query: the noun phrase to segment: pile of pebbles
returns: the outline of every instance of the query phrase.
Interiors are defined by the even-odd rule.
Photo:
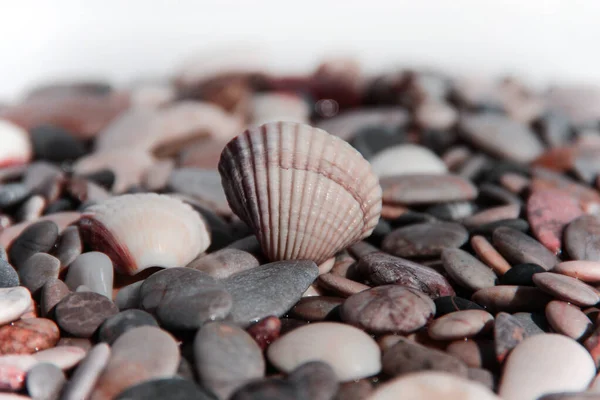
[[[268,72],[254,63],[233,62],[208,55],[182,67],[170,81],[141,81],[124,89],[101,82],[59,82],[34,88],[19,103],[0,105],[0,400],[276,399],[319,400],[389,399],[556,400],[600,399],[600,238],[600,87],[556,86],[540,93],[511,78],[495,80],[450,77],[433,70],[400,70],[368,77],[353,60],[327,60],[309,75],[289,76]]]

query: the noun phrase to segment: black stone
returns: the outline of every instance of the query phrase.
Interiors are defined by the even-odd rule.
[[[110,191],[114,184],[116,178],[114,172],[108,169],[104,169],[100,170],[87,174],[81,175],[81,177],[92,182],[97,184]]]
[[[488,236],[492,235],[493,231],[501,227],[506,227],[514,229],[521,232],[527,232],[529,229],[529,225],[527,221],[523,219],[504,219],[477,226],[471,229],[470,233],[473,235],[481,235]]]
[[[251,382],[242,387],[235,392],[229,400],[310,400],[301,398],[297,388],[294,384],[278,378],[271,378],[263,380]]]
[[[99,341],[107,343],[111,345],[123,334],[129,330],[141,326],[158,326],[156,319],[150,314],[141,310],[132,309],[119,312],[119,313],[110,317],[102,323],[98,331],[98,337]]]
[[[60,198],[49,204],[47,206],[44,210],[43,215],[47,215],[60,212],[67,211],[75,210],[77,206],[76,202],[70,199],[64,198]]]
[[[515,265],[510,269],[502,276],[500,277],[499,281],[499,285],[533,286],[535,286],[533,282],[532,278],[535,273],[546,272],[544,268],[536,264],[530,263],[526,263],[524,264],[519,264]]]
[[[389,221],[391,226],[394,228],[402,227],[403,226],[421,223],[430,222],[435,222],[436,218],[426,213],[415,212],[409,210],[397,218]]]
[[[397,129],[393,129],[390,127],[381,126],[365,127],[356,132],[350,144],[357,150],[368,160],[378,153],[387,148],[392,146],[406,143],[407,139],[405,133]]]
[[[165,378],[146,381],[128,388],[119,394],[115,399],[118,400],[162,400],[166,399],[173,400],[216,400],[216,397],[202,389],[193,382],[184,379],[176,378]]]
[[[15,239],[9,250],[9,259],[14,266],[18,269],[29,257],[38,252],[48,252],[52,249],[58,238],[59,234],[58,226],[53,221],[40,221],[29,226]]]
[[[78,159],[85,154],[85,148],[82,142],[77,139],[73,135],[61,128],[48,125],[43,125],[33,128],[30,132],[34,155],[35,158],[54,162],[60,162]]]
[[[448,314],[452,312],[463,310],[484,310],[484,308],[477,304],[469,300],[456,296],[443,296],[445,297],[440,297],[434,300],[436,307],[436,318]]]

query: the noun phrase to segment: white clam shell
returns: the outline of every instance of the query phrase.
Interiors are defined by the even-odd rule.
[[[368,162],[346,142],[320,129],[294,122],[274,122],[247,130],[228,144],[222,153],[219,168],[227,198],[232,210],[254,230],[266,255],[272,260],[297,259],[310,259],[320,264],[342,249],[370,235],[377,223],[381,212],[381,187]]]
[[[133,275],[147,268],[156,266],[165,268],[185,266],[199,254],[210,246],[210,236],[207,226],[199,214],[188,205],[177,199],[170,196],[151,193],[131,194],[114,197],[88,208],[79,221],[80,230],[85,242],[91,247],[108,255],[119,272],[126,274]]]
[[[23,128],[8,121],[0,119],[0,167],[4,167],[13,165],[24,164],[28,162],[32,156],[32,147],[30,142],[28,133]]]

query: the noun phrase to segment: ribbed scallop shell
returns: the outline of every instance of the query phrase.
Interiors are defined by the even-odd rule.
[[[89,208],[81,217],[79,224],[83,239],[92,249],[103,252],[111,258],[116,269],[123,274],[133,275],[147,268],[155,266],[167,268],[185,266],[200,253],[207,249],[210,244],[210,235],[206,224],[190,206],[173,197],[151,193],[131,194],[113,197]]]
[[[377,178],[373,173],[369,164],[357,151],[344,141],[322,130],[308,125],[291,122],[272,122],[246,131],[228,143],[221,155],[219,169],[227,198],[232,210],[254,230],[266,255],[272,260],[297,259],[310,259],[320,264],[339,251],[371,234],[380,217],[382,192]]]

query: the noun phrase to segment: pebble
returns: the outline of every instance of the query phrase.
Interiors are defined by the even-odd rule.
[[[144,281],[142,280],[123,287],[119,290],[115,298],[115,303],[120,310],[124,310],[134,308],[138,308],[140,303],[141,297],[140,293],[141,287]]]
[[[278,340],[271,344],[267,351],[268,360],[280,370],[289,373],[297,367],[308,361],[322,361],[329,364],[333,369],[339,381],[346,381],[368,377],[378,374],[381,368],[380,350],[375,341],[368,335],[359,329],[343,324],[331,322],[317,322],[297,328],[282,336]]]
[[[0,185],[0,208],[4,209],[10,207],[14,206],[22,202],[31,194],[29,189],[26,185],[19,183],[9,183]]]
[[[134,386],[128,388],[116,396],[114,400],[160,400],[164,399],[175,400],[213,400],[214,397],[202,389],[193,382],[187,380],[176,378],[167,378],[163,379],[154,379],[140,383]]]
[[[369,400],[394,400],[402,397],[413,400],[449,399],[472,400],[500,400],[502,399],[481,384],[445,372],[431,371],[425,371],[390,380],[378,387],[369,398]]]
[[[565,261],[558,264],[552,269],[552,272],[572,277],[587,283],[600,283],[600,262],[596,261],[577,260],[575,261]]]
[[[291,310],[291,314],[295,317],[309,321],[322,321],[327,319],[332,315],[339,313],[341,304],[344,304],[344,299],[339,297],[323,296],[312,296],[310,297],[304,297],[299,301],[296,304]]]
[[[243,327],[248,326],[251,322],[259,320],[270,315],[281,316],[289,310],[301,297],[318,275],[318,268],[314,262],[306,260],[291,260],[269,263],[259,267],[235,274],[223,281],[226,289],[233,298],[233,306],[231,310],[230,317],[233,322]]]
[[[545,314],[550,325],[556,333],[562,334],[576,340],[579,340],[585,337],[592,332],[594,326],[588,317],[577,307],[565,302],[554,300],[549,303],[546,307]]]
[[[60,368],[53,364],[47,363],[41,363],[36,365],[28,371],[26,379],[26,386],[28,394],[35,400],[57,400],[66,381],[65,375]]]
[[[492,242],[495,248],[511,263],[516,264],[531,263],[538,264],[546,270],[552,269],[559,261],[554,254],[534,239],[524,233],[517,230],[506,227],[499,227],[493,233],[492,238]]]
[[[469,300],[460,297],[454,296],[444,296],[442,297],[437,297],[434,301],[436,308],[436,319],[442,316],[456,311],[465,310],[485,310],[479,305]]]
[[[64,371],[72,368],[80,362],[86,356],[86,351],[80,347],[74,346],[59,346],[51,348],[33,354],[34,358],[39,362],[47,362],[55,365]]]
[[[368,398],[373,391],[373,387],[369,380],[365,379],[360,380],[340,383],[337,395],[333,398],[336,400],[359,400]]]
[[[32,300],[29,290],[21,286],[11,288],[0,288],[0,325],[3,325],[18,319],[29,310]]]
[[[14,241],[9,249],[9,261],[19,269],[27,259],[36,253],[40,252],[45,253],[51,250],[58,239],[59,231],[57,224],[51,221],[40,221],[32,224],[28,227],[24,229]]]
[[[0,356],[0,390],[7,391],[18,391],[24,387],[26,375],[28,370],[38,363],[34,356],[30,355],[7,355],[5,356]]]
[[[578,393],[562,393],[548,394],[538,398],[538,400],[596,400],[600,399],[600,395],[592,393],[587,393],[582,392]]]
[[[436,174],[432,175],[419,174],[415,175],[405,175],[384,177],[379,180],[383,191],[383,200],[384,204],[399,204],[408,206],[415,205],[432,204],[456,201],[467,201],[475,199],[478,194],[478,189],[469,181],[459,176],[450,174],[440,175]]]
[[[79,231],[77,226],[69,226],[61,233],[56,247],[53,252],[53,255],[59,259],[61,263],[61,268],[63,269],[70,265],[82,252],[83,248]]]
[[[550,328],[544,314],[538,313],[519,312],[512,315],[516,318],[524,328],[527,335],[528,336],[549,332]]]
[[[280,336],[282,323],[278,317],[272,316],[264,318],[247,328],[247,332],[251,335],[263,351]]]
[[[541,334],[527,338],[513,349],[506,362],[499,388],[499,394],[502,398],[514,400],[533,400],[544,394],[556,392],[581,391],[585,390],[596,374],[596,368],[591,357],[585,348],[572,339],[558,334]]]
[[[574,278],[568,276],[547,272],[535,274],[533,280],[536,286],[542,290],[560,299],[574,304],[580,306],[591,306],[597,304],[600,300],[600,294],[592,287]]]
[[[488,208],[484,210],[465,218],[461,221],[468,229],[498,221],[508,219],[514,219],[518,218],[521,210],[521,207],[517,204],[509,204],[507,205],[499,206]]]
[[[81,285],[85,285],[94,292],[110,298],[112,296],[113,282],[113,265],[111,260],[106,254],[99,252],[90,252],[79,255],[71,264],[68,269],[65,281],[70,290],[74,290]]]
[[[373,170],[378,177],[420,174],[445,174],[448,172],[446,166],[438,156],[426,147],[413,144],[402,144],[394,147],[389,147],[375,155],[370,161]],[[402,159],[402,163],[397,161]]]
[[[470,233],[473,235],[481,235],[485,236],[490,237],[496,229],[503,227],[510,228],[514,230],[522,232],[526,232],[530,229],[529,225],[527,221],[523,219],[510,219],[508,220],[501,220],[497,221],[487,224],[479,226],[471,230]]]
[[[15,287],[20,285],[19,275],[13,266],[9,264],[6,258],[0,257],[0,288],[10,288]]]
[[[74,336],[86,338],[91,337],[97,329],[107,318],[118,313],[118,309],[112,301],[106,297],[97,293],[91,292],[78,292],[74,293],[70,293],[57,304],[55,310],[56,320],[59,326],[65,331]]]
[[[250,382],[242,387],[231,396],[230,400],[293,400],[298,399],[299,393],[298,388],[292,383],[277,377]]]
[[[316,400],[330,400],[334,398],[338,391],[339,385],[334,371],[328,364],[318,361],[313,361],[301,365],[293,371],[288,377],[288,381],[296,386],[299,393],[300,398]]]
[[[570,257],[576,260],[600,261],[600,217],[593,215],[584,215],[571,222],[566,228],[564,232],[565,248]]]
[[[543,310],[547,303],[553,298],[539,289],[534,287],[502,285],[488,288],[481,289],[473,294],[471,300],[484,307],[493,313],[501,311],[510,312],[530,312]]]
[[[494,271],[467,252],[457,248],[445,248],[442,252],[441,256],[445,271],[458,284],[470,290],[475,291],[487,287],[496,286],[497,277]]]
[[[491,328],[493,325],[494,318],[490,313],[480,310],[463,310],[447,314],[434,320],[428,327],[428,333],[431,338],[435,340],[453,340],[472,337]]]
[[[468,379],[474,382],[480,383],[491,391],[494,391],[496,386],[495,378],[492,372],[488,370],[480,368],[469,368],[468,375]]]
[[[201,384],[222,399],[228,399],[233,392],[248,382],[265,376],[265,362],[261,349],[250,335],[240,328],[230,323],[222,322],[213,322],[205,325],[198,332],[194,340],[194,353],[199,379]]]
[[[179,351],[177,343],[171,335],[156,327],[142,326],[130,330],[118,338],[114,343],[111,349],[111,353],[108,363],[98,379],[89,400],[111,400],[124,390],[135,385],[152,379],[173,377],[177,370],[180,359]]]
[[[108,318],[103,322],[98,331],[98,338],[101,342],[105,342],[111,345],[122,335],[128,331],[139,326],[158,326],[156,319],[150,314],[142,310],[133,309],[122,311]]]
[[[30,135],[33,148],[34,158],[60,163],[64,161],[75,160],[85,154],[85,149],[82,142],[75,138],[72,134],[61,128],[49,125],[41,125],[30,130]]]
[[[369,286],[341,276],[329,273],[320,275],[317,280],[318,287],[326,290],[342,297],[348,297],[354,294],[370,289]]]
[[[204,272],[216,279],[224,279],[236,273],[252,269],[259,266],[260,262],[256,256],[249,252],[241,250],[228,248],[224,248],[213,253],[203,255],[189,263],[186,267],[195,269]]]
[[[491,268],[492,268],[497,275],[501,276],[509,270],[511,266],[484,236],[475,235],[471,239],[470,243],[473,250],[477,256]]]
[[[104,343],[100,343],[91,349],[77,367],[70,379],[65,386],[62,396],[62,400],[80,400],[88,397],[92,390],[99,376],[102,372],[108,362],[110,355],[110,347]]]
[[[69,289],[63,281],[58,279],[51,279],[46,282],[41,291],[40,309],[42,317],[46,317],[52,314],[56,305],[65,297],[70,293]]]
[[[172,170],[167,182],[167,189],[176,192],[193,197],[209,208],[222,213],[231,213],[225,195],[218,170],[210,169],[205,169],[189,167]]]
[[[534,286],[533,275],[539,273],[547,271],[542,267],[536,264],[527,263],[525,264],[519,264],[515,265],[504,274],[499,280],[499,284],[502,285],[530,286]]]
[[[47,282],[58,278],[60,269],[60,262],[57,258],[45,253],[36,253],[23,262],[18,271],[22,286],[26,286],[35,298],[37,295]]]
[[[59,327],[51,320],[42,318],[29,318],[19,320],[7,325],[0,327],[0,354],[4,355],[13,354],[29,354],[50,348],[56,345],[60,337]]]
[[[396,257],[380,252],[375,252],[362,257],[359,261],[356,269],[372,283],[378,285],[396,284],[408,287],[423,292],[433,299],[443,296],[451,296],[455,294],[454,290],[445,277],[433,269],[402,258]]]
[[[386,236],[382,244],[382,250],[399,257],[434,257],[439,256],[444,248],[456,248],[460,247],[467,242],[469,235],[465,228],[461,225],[457,223],[447,222],[429,223],[411,225],[396,229]]]
[[[435,314],[435,304],[429,297],[422,292],[396,285],[386,285],[367,290],[349,297],[341,306],[340,314],[343,321],[372,333],[386,333],[391,332],[406,334],[417,330],[424,326]]]
[[[461,360],[470,368],[486,368],[494,371],[498,365],[494,349],[494,340],[475,339],[458,339],[460,340],[453,341],[446,347],[445,352]]]
[[[494,326],[494,344],[495,356],[499,363],[503,363],[510,351],[514,348],[527,337],[530,336],[527,330],[518,318],[505,312],[501,312],[496,315]]]

